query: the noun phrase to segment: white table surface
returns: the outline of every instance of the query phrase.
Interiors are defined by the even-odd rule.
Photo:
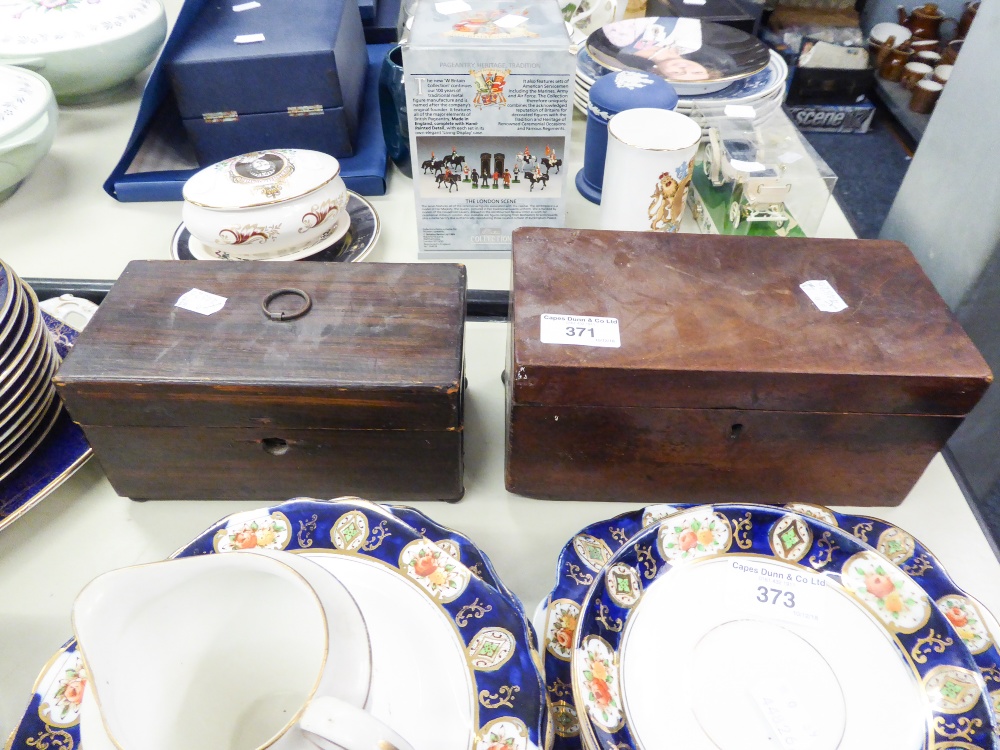
[[[92,578],[109,569],[165,557],[223,516],[263,505],[259,502],[135,502],[116,496],[95,460],[54,493],[0,534],[0,733],[10,731],[24,710],[36,673],[71,634],[69,615],[74,596]],[[12,198],[0,206],[0,254],[21,276],[96,279],[115,279],[130,259],[169,257],[169,241],[180,220],[180,203],[116,203],[100,187],[124,148],[138,104],[139,85],[103,104],[61,108],[58,135],[50,155]],[[466,497],[458,504],[420,503],[418,507],[439,522],[467,534],[491,556],[501,577],[532,609],[555,581],[555,561],[561,547],[580,527],[638,506],[629,504],[538,501],[507,493],[503,483],[504,404],[500,375],[503,370],[507,325],[487,322],[468,324],[467,360],[469,384],[466,420]],[[1000,568],[944,460],[938,455],[901,507],[875,510],[875,514],[913,533],[939,557],[959,585],[1000,613]],[[413,262],[416,258],[416,233],[410,179],[394,172],[387,196],[371,199],[382,219],[383,234],[369,261]],[[470,289],[503,289],[509,284],[509,260],[476,260],[468,263]],[[596,227],[597,209],[570,189],[568,225],[578,227]],[[831,202],[819,233],[836,237],[852,236],[840,208]],[[582,120],[575,121],[572,161],[577,161],[582,142]],[[569,176],[577,167],[567,164]]]

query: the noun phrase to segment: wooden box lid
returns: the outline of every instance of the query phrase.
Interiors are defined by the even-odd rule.
[[[466,276],[465,266],[288,262],[231,262],[135,261],[127,266],[59,371],[56,381],[75,421],[87,425],[146,426],[262,426],[387,429],[454,429],[461,424]],[[261,307],[267,294],[282,288],[301,288],[312,298],[312,309],[296,320],[270,321]],[[174,306],[180,297],[193,288],[228,298],[222,310],[206,316]],[[278,299],[278,308],[295,309],[302,301],[291,297]]]
[[[529,228],[515,231],[513,241],[511,398],[515,404],[580,405],[750,409],[807,412],[966,415],[992,381],[991,370],[903,243],[884,241],[738,237]],[[618,318],[621,348],[549,344],[540,342],[540,318],[544,313]],[[809,280],[826,280],[849,306],[841,312],[822,312],[799,286]]]

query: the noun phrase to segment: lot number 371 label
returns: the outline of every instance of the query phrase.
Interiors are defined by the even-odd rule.
[[[592,316],[578,316],[554,314],[541,314],[540,339],[542,343],[550,344],[621,348],[618,319]]]

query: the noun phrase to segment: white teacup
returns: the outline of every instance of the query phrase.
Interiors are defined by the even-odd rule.
[[[315,750],[367,750],[375,746],[412,750],[409,743],[366,711],[370,697],[371,655],[367,628],[355,601],[339,581],[314,562],[289,553],[255,550],[177,559],[113,571],[93,580],[79,595],[73,608],[73,626],[90,679],[87,690],[93,690],[91,710],[83,712],[81,729],[87,748],[112,745],[120,750]],[[103,727],[92,720],[95,704]]]

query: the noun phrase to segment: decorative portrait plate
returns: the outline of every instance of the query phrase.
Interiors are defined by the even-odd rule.
[[[723,89],[732,82],[749,77],[764,70],[768,65],[770,57],[767,47],[755,37],[732,27],[690,18],[647,17],[621,20],[604,26],[589,36],[586,49],[596,63],[611,70],[641,70],[657,74],[672,84],[681,96],[710,93]]]

